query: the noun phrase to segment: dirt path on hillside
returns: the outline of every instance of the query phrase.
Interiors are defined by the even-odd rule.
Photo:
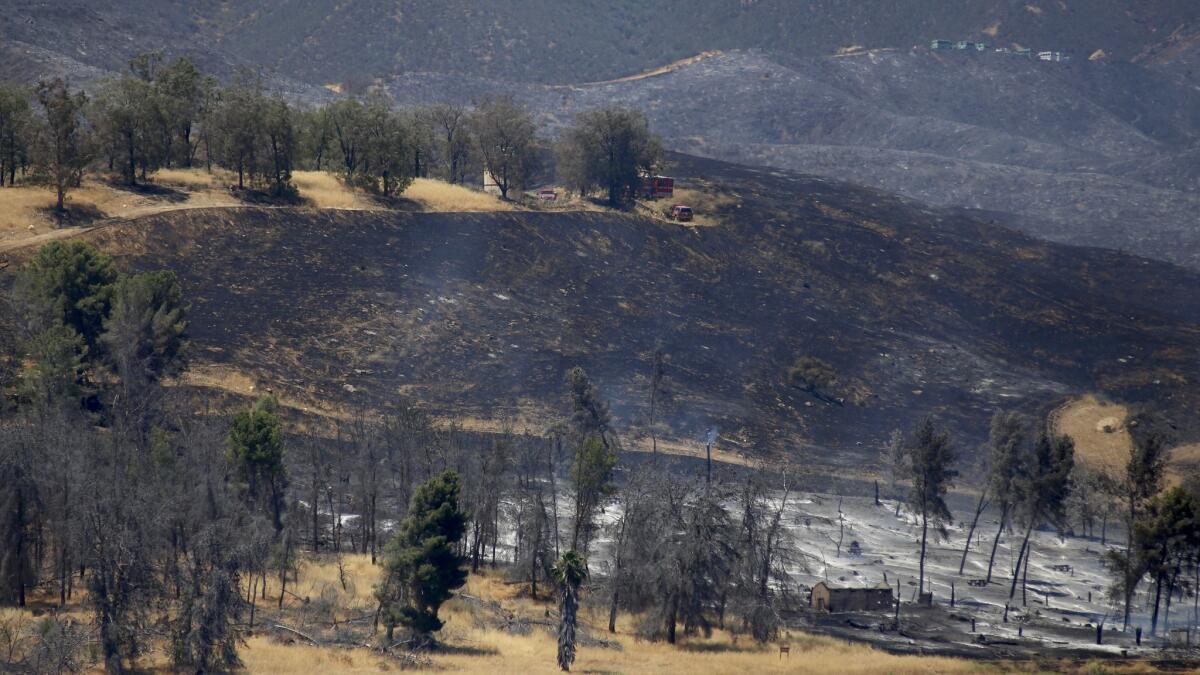
[[[53,241],[69,238],[79,235],[101,226],[103,224],[79,227],[70,227],[37,234],[29,237],[8,241],[0,241],[0,253],[6,252],[43,244]]]
[[[0,252],[6,252],[35,246],[58,240],[70,238],[113,223],[140,217],[171,211],[204,208],[245,206],[232,196],[216,191],[189,191],[185,201],[157,201],[138,195],[123,195],[117,190],[108,186],[89,186],[89,195],[102,194],[109,198],[101,207],[102,217],[85,225],[48,229],[31,226],[29,230],[19,233],[13,238],[0,240]]]
[[[120,214],[102,219],[85,226],[68,227],[42,232],[26,237],[9,240],[0,241],[0,253],[4,253],[37,246],[54,241],[72,238],[114,224],[163,213],[203,209],[225,209],[246,208],[269,209],[296,208],[291,206],[281,206],[248,204],[231,200],[210,199],[208,195],[198,195],[200,198],[181,204],[159,204],[134,208]],[[343,207],[336,207],[336,210],[379,210],[374,209]]]
[[[690,65],[715,57],[722,55],[722,50],[710,50],[682,59],[673,62],[660,67],[631,75],[608,80],[595,81],[568,85],[557,85],[551,88],[568,88],[599,86],[643,80],[673,72]]]
[[[376,202],[368,195],[347,189],[335,177],[319,172],[308,171],[295,173],[295,181],[306,203],[293,205],[254,204],[242,201],[217,182],[199,187],[169,181],[151,185],[174,193],[173,199],[127,192],[111,185],[93,181],[81,188],[80,209],[93,211],[99,216],[86,224],[55,228],[52,219],[29,205],[34,202],[51,203],[51,197],[43,190],[31,191],[25,186],[18,187],[16,192],[0,191],[0,213],[5,209],[17,214],[19,229],[11,226],[6,234],[0,236],[0,254],[36,246],[53,241],[71,238],[117,223],[169,212],[199,209],[246,208],[270,209],[303,208],[344,211],[381,211],[404,210]],[[405,193],[405,198],[419,210],[446,212],[481,212],[525,210],[519,203],[500,202],[496,197],[462,187],[419,178]],[[13,202],[13,196],[25,203]]]

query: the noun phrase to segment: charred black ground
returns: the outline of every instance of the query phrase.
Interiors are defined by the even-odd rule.
[[[1170,265],[1107,251],[1048,244],[967,216],[828,181],[677,156],[675,173],[693,185],[736,194],[719,227],[689,228],[625,214],[528,212],[480,214],[360,212],[257,208],[179,211],[108,226],[88,236],[130,269],[170,267],[180,275],[192,304],[193,360],[231,365],[282,393],[381,409],[411,399],[432,412],[468,419],[549,421],[562,410],[563,373],[576,364],[589,370],[625,427],[643,427],[648,360],[657,343],[670,355],[669,386],[675,391],[668,416],[673,437],[694,441],[712,424],[745,453],[800,452],[826,466],[859,466],[874,457],[892,429],[909,427],[921,414],[937,413],[959,431],[968,447],[983,436],[996,407],[1045,408],[1071,392],[1098,391],[1125,401],[1149,400],[1175,414],[1194,405],[1200,309],[1200,275]],[[829,393],[845,405],[830,404],[787,385],[784,371],[804,354],[830,362],[839,376]]]

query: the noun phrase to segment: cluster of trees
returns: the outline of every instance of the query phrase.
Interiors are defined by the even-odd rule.
[[[780,608],[799,601],[789,571],[807,566],[784,526],[797,471],[787,466],[731,481],[686,475],[652,454],[622,474],[617,458],[621,445],[608,405],[586,372],[573,368],[565,379],[566,415],[542,437],[512,432],[486,436],[438,425],[409,406],[374,417],[362,412],[327,434],[289,432],[278,404],[269,397],[233,414],[197,414],[194,401],[163,382],[185,366],[187,305],[175,276],[164,270],[122,275],[107,257],[83,242],[54,242],[40,249],[19,273],[5,317],[0,364],[0,604],[24,605],[32,591],[66,605],[81,587],[94,614],[101,656],[109,672],[122,672],[152,641],[167,638],[176,665],[206,670],[237,664],[238,631],[267,599],[282,608],[302,552],[362,552],[382,566],[376,617],[387,645],[398,627],[408,631],[408,645],[428,644],[441,626],[438,609],[464,581],[469,569],[501,564],[535,596],[556,592],[561,608],[559,664],[568,669],[573,659],[576,609],[585,601],[608,609],[610,631],[622,611],[638,616],[643,637],[675,642],[678,634],[706,633],[719,626],[770,641],[781,627]],[[1200,517],[1195,484],[1161,490],[1164,452],[1158,436],[1140,433],[1121,481],[1076,467],[1071,440],[1046,433],[1018,414],[998,413],[992,421],[985,476],[959,570],[965,567],[979,516],[994,502],[1002,521],[990,548],[989,579],[999,539],[1009,530],[1020,544],[1009,588],[1010,605],[1028,577],[1032,530],[1048,525],[1064,533],[1118,512],[1129,526],[1126,547],[1111,554],[1114,597],[1127,614],[1135,590],[1147,578],[1154,586],[1152,629],[1200,572]],[[909,483],[906,501],[920,526],[920,589],[929,534],[943,535],[952,515],[945,498],[958,474],[950,435],[927,418],[890,450],[895,480]],[[11,666],[46,660],[77,666],[87,637],[79,626],[50,617]],[[656,350],[646,391],[657,416],[668,399],[668,357]],[[400,523],[389,536],[382,523]]]
[[[212,115],[217,112],[217,87],[214,80],[201,74],[188,59],[178,59],[165,65],[160,54],[142,54],[132,60],[127,75],[102,83],[91,106],[91,119],[95,133],[96,151],[106,159],[109,170],[118,172],[128,184],[133,184],[157,168],[169,166],[192,167],[202,146],[211,153],[214,138],[198,131],[212,126]]]
[[[24,605],[32,587],[55,591],[62,605],[82,586],[95,613],[101,659],[114,671],[142,649],[152,589],[170,589],[176,599],[202,613],[222,596],[191,593],[229,580],[227,561],[238,553],[227,545],[227,514],[218,476],[202,474],[213,464],[190,454],[192,445],[181,441],[196,431],[188,423],[168,424],[170,406],[162,380],[179,369],[183,355],[186,309],[178,283],[171,272],[119,273],[107,257],[81,242],[55,242],[39,250],[18,277],[5,323],[3,387],[6,394],[0,418],[0,499],[4,514],[0,525],[0,602]],[[42,647],[67,669],[75,664],[83,628],[49,619],[39,633],[54,640]],[[194,649],[222,650],[219,644],[197,647],[194,632],[180,623],[175,648],[203,661]],[[190,517],[209,510],[202,520]]]
[[[1044,430],[1034,437],[1031,423],[1019,414],[1001,411],[993,417],[988,448],[985,454],[985,483],[979,487],[979,496],[963,550],[959,574],[964,573],[972,540],[981,515],[993,501],[998,503],[1000,524],[991,547],[986,582],[991,583],[997,547],[1006,529],[1018,528],[1021,543],[1011,579],[1008,604],[1013,605],[1019,581],[1022,589],[1022,604],[1026,602],[1025,586],[1032,549],[1030,539],[1033,530],[1045,526],[1056,527],[1061,533],[1068,529],[1068,503],[1074,489],[1076,473],[1073,442],[1069,437],[1053,435]],[[957,458],[949,433],[927,418],[920,423],[909,437],[894,436],[889,458],[892,464],[893,485],[906,478],[910,484],[907,503],[920,522],[918,590],[924,590],[925,562],[929,529],[944,540],[952,515],[944,497],[958,475]]]
[[[167,63],[159,53],[136,56],[126,73],[98,84],[91,96],[73,90],[61,79],[40,83],[32,90],[0,82],[0,183],[15,184],[18,174],[56,187],[60,211],[68,190],[78,185],[87,169],[102,166],[131,186],[148,179],[155,170],[168,167],[219,166],[237,174],[237,188],[261,190],[276,198],[296,198],[291,172],[301,167],[335,172],[349,184],[389,197],[401,193],[415,177],[436,176],[452,183],[473,183],[486,170],[506,200],[541,175],[549,148],[538,138],[533,114],[507,97],[488,98],[471,107],[449,104],[397,110],[381,92],[311,107],[300,106],[266,90],[260,77],[243,71],[224,87],[183,57]],[[661,159],[661,147],[640,111],[608,109],[581,114],[554,149],[561,179],[584,195],[602,192],[613,206],[623,206],[635,195],[640,173],[651,170]]]
[[[481,436],[438,425],[408,406],[377,417],[361,413],[326,434],[290,432],[279,403],[268,397],[232,414],[196,410],[196,401],[167,382],[186,365],[187,304],[175,276],[165,270],[122,275],[109,258],[84,242],[49,243],[21,270],[2,326],[0,441],[0,604],[24,606],[33,594],[65,606],[78,599],[93,611],[95,632],[52,614],[22,637],[23,648],[6,651],[4,666],[30,667],[50,661],[78,669],[94,634],[105,669],[123,673],[151,645],[166,641],[176,666],[206,671],[236,666],[240,631],[254,623],[263,603],[282,608],[296,578],[301,552],[368,552],[381,567],[376,618],[385,647],[399,626],[409,633],[408,645],[429,643],[441,625],[437,610],[474,567],[503,564],[536,595],[556,591],[563,609],[561,664],[569,668],[574,652],[573,618],[580,602],[596,602],[610,611],[610,629],[622,610],[644,616],[644,635],[674,642],[678,630],[700,633],[720,624],[768,640],[779,630],[779,609],[793,588],[784,570],[796,558],[781,521],[791,495],[786,485],[763,477],[729,483],[679,475],[657,457],[622,481],[616,464],[620,443],[607,405],[584,370],[570,370],[565,385],[568,413],[545,437],[514,433]],[[601,527],[611,529],[602,574],[591,574]],[[667,360],[659,354],[651,395],[663,404]],[[619,516],[601,526],[600,512],[615,508]],[[381,532],[386,521],[399,523],[392,533]]]
[[[1127,535],[1124,548],[1107,550],[1106,562],[1114,577],[1109,593],[1128,628],[1137,587],[1148,580],[1155,588],[1149,605],[1152,635],[1159,629],[1160,605],[1168,616],[1172,598],[1200,589],[1200,481],[1193,479],[1164,490],[1165,449],[1161,435],[1144,430],[1153,425],[1132,423],[1134,444],[1122,475],[1115,476],[1076,463],[1071,438],[1049,434],[1047,422],[1037,426],[1020,413],[1000,411],[993,417],[988,445],[980,454],[983,459],[981,484],[962,552],[959,574],[964,574],[980,517],[991,506],[998,512],[999,525],[991,542],[985,582],[992,582],[998,545],[1008,532],[1019,544],[1009,586],[1009,605],[1013,605],[1020,585],[1022,605],[1027,604],[1026,586],[1032,552],[1030,538],[1033,530],[1048,526],[1061,534],[1095,535],[1099,520],[1101,544],[1107,543],[1109,519],[1119,519]],[[926,419],[907,438],[895,433],[888,457],[894,490],[904,481],[911,483],[906,502],[920,523],[920,587],[924,589],[924,559],[929,528],[944,538],[952,516],[944,498],[958,472],[948,434]]]
[[[1108,562],[1114,578],[1109,593],[1122,607],[1124,625],[1129,624],[1136,589],[1147,580],[1154,586],[1151,605],[1151,635],[1158,631],[1161,607],[1165,623],[1168,618],[1173,597],[1189,591],[1200,602],[1200,481],[1194,475],[1179,485],[1165,488],[1166,449],[1160,434],[1138,430],[1148,425],[1140,424],[1133,427],[1134,445],[1121,477],[1098,484],[1103,500],[1115,502],[1127,529],[1125,551],[1109,550]]]
[[[395,628],[407,630],[409,645],[428,644],[442,624],[438,609],[464,581],[469,569],[501,564],[536,597],[554,590],[560,603],[559,664],[568,669],[574,658],[575,620],[581,601],[607,608],[611,631],[621,611],[639,617],[643,637],[675,642],[679,633],[706,633],[719,625],[765,642],[779,633],[781,607],[799,602],[789,571],[807,566],[784,526],[797,471],[786,466],[733,481],[685,475],[652,454],[622,475],[616,457],[622,445],[607,404],[586,372],[573,368],[565,379],[566,415],[546,434],[472,434],[436,424],[408,406],[377,417],[360,413],[327,434],[289,432],[278,404],[269,397],[231,415],[197,413],[194,402],[163,382],[185,366],[187,306],[178,282],[169,271],[120,274],[108,258],[84,242],[55,242],[41,248],[20,273],[5,317],[0,377],[6,394],[0,419],[0,603],[23,605],[33,591],[66,605],[81,587],[93,612],[101,657],[110,673],[125,670],[152,640],[166,639],[177,666],[208,670],[236,665],[239,628],[253,624],[260,602],[283,606],[302,551],[369,553],[383,570],[375,593],[382,644],[393,645]],[[963,555],[964,567],[979,515],[994,502],[1002,516],[988,565],[990,575],[998,540],[1009,529],[1021,543],[1009,590],[1010,604],[1029,570],[1031,531],[1047,525],[1065,533],[1115,509],[1130,523],[1127,545],[1111,556],[1115,597],[1127,604],[1145,578],[1154,584],[1154,620],[1200,571],[1200,523],[1194,485],[1162,491],[1163,444],[1152,434],[1139,435],[1124,478],[1093,491],[1100,478],[1076,466],[1071,440],[1041,432],[1019,414],[999,413],[992,421],[986,478]],[[921,590],[928,536],[943,534],[951,516],[945,497],[957,476],[952,439],[931,420],[924,420],[889,453],[896,478],[909,484],[906,502],[920,523]],[[77,667],[87,638],[82,628],[51,616],[9,666],[51,661]],[[668,388],[668,358],[659,349],[652,360],[647,395],[661,415]]]

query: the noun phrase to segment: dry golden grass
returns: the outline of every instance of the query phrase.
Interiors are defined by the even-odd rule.
[[[702,443],[687,440],[667,439],[659,438],[657,444],[657,451],[668,455],[701,458],[706,458],[706,448]],[[757,465],[755,459],[726,445],[720,445],[710,449],[713,462],[752,467]],[[650,438],[641,438],[633,441],[624,449],[640,452],[653,452],[654,446]]]
[[[347,583],[346,588],[342,589],[341,578],[335,557],[323,557],[319,559],[308,559],[301,565],[298,583],[295,588],[295,593],[302,597],[318,597],[324,588],[334,589],[343,600],[353,603],[369,603],[373,601],[373,590],[379,576],[380,568],[371,564],[369,555],[342,555],[342,563]]]
[[[1195,443],[1175,447],[1170,452],[1168,461],[1167,482],[1171,485],[1177,485],[1183,481],[1184,477],[1200,473],[1200,443]]]
[[[661,219],[669,219],[671,207],[677,204],[688,206],[693,209],[693,221],[680,224],[696,227],[708,227],[721,225],[723,221],[719,214],[719,210],[736,205],[740,200],[738,196],[732,193],[711,189],[707,186],[698,186],[691,188],[676,187],[672,198],[655,201],[639,202],[636,211],[648,216]]]
[[[446,426],[453,424],[461,430],[486,433],[510,433],[515,430],[531,433],[544,433],[554,421],[554,411],[531,401],[505,411],[502,418],[491,417],[487,418],[460,414],[440,416],[434,416],[435,421]],[[705,447],[701,442],[659,437],[657,444],[657,451],[666,455],[699,458],[705,458]],[[756,460],[739,450],[737,446],[726,441],[712,448],[712,459],[716,463],[744,466],[757,466]],[[646,434],[630,439],[625,449],[630,451],[649,453],[653,451],[652,441]],[[421,392],[414,386],[401,390],[406,396],[419,396]]]
[[[61,226],[49,211],[54,204],[55,194],[44,186],[23,185],[13,188],[0,188],[0,251],[40,244],[51,240],[73,236],[98,221],[107,218],[130,218],[179,209],[241,206],[242,202],[228,192],[227,187],[237,181],[234,173],[216,167],[211,173],[201,168],[187,169],[162,169],[151,175],[151,183],[165,191],[131,191],[92,177],[68,193],[67,208],[78,214],[89,213],[88,219],[75,221],[75,225]],[[416,179],[402,196],[430,212],[492,212],[517,210],[519,206],[485,193],[431,179]],[[331,173],[299,170],[292,175],[301,196],[313,207],[328,209],[381,210],[387,208],[368,195],[348,187]]]
[[[403,192],[402,197],[416,203],[424,210],[439,212],[491,212],[516,210],[515,205],[501,200],[495,196],[438,180],[418,178]],[[302,196],[318,208],[378,210],[383,208],[369,196],[346,186],[337,176],[326,172],[298,171],[293,174],[293,180]]]
[[[1068,435],[1074,440],[1077,460],[1091,468],[1105,471],[1111,477],[1118,478],[1122,475],[1132,447],[1132,438],[1126,426],[1128,410],[1125,406],[1101,400],[1093,395],[1086,395],[1061,407],[1054,415],[1054,427],[1056,432]],[[1200,467],[1200,443],[1173,448],[1169,453],[1165,479],[1168,486],[1178,485],[1185,474]]]
[[[614,636],[605,632],[606,614],[601,608],[583,609],[580,620],[594,636],[612,639],[622,648],[580,647],[573,670],[577,672],[664,673],[819,673],[876,674],[1035,672],[1097,673],[1092,664],[998,664],[941,657],[899,656],[832,638],[795,633],[786,634],[781,642],[791,646],[790,657],[780,661],[777,644],[760,646],[745,638],[736,641],[726,632],[717,630],[711,638],[682,638],[678,646],[640,641],[633,636],[634,617],[622,614]],[[457,598],[443,606],[442,617],[447,623],[439,636],[446,648],[429,654],[435,671],[527,675],[559,673],[555,660],[556,640],[545,626],[535,625],[527,635],[510,634],[492,627],[493,611]],[[279,642],[262,633],[249,636],[239,650],[245,673],[357,675],[402,670],[399,663],[366,648],[316,647],[298,642]],[[462,593],[486,601],[499,602],[505,612],[544,622],[547,603],[520,595],[521,586],[508,584],[492,572],[471,576]],[[359,613],[372,606],[372,591],[380,570],[364,555],[344,555],[342,561],[353,586],[350,593],[339,598]],[[335,558],[329,554],[303,561],[295,589],[300,597],[319,597],[324,586],[341,587]],[[0,609],[0,624],[29,627],[36,621],[31,609],[49,607],[54,599],[34,594],[27,610]],[[142,672],[173,672],[163,645],[154,642],[136,664]],[[1101,672],[1124,673],[1160,673],[1146,663],[1105,663]],[[66,615],[82,622],[91,622],[91,613],[82,605],[85,595],[81,591],[69,606]],[[273,602],[260,606],[260,618],[268,618]],[[85,667],[87,673],[101,673],[98,662]]]
[[[204,361],[197,359],[189,364],[187,369],[176,378],[167,379],[166,385],[202,388],[230,394],[252,400],[267,394],[273,395],[280,406],[300,413],[301,417],[290,422],[298,433],[307,433],[311,431],[321,434],[334,433],[331,427],[323,427],[318,421],[332,422],[353,420],[356,413],[351,407],[340,405],[311,391],[299,390],[292,388],[276,388],[269,379],[264,380],[252,373],[223,364]],[[503,428],[498,424],[495,429]]]
[[[1074,440],[1077,460],[1091,468],[1103,470],[1113,476],[1119,475],[1128,459],[1132,443],[1131,437],[1124,424],[1129,411],[1123,406],[1102,401],[1092,395],[1087,395],[1061,408],[1054,419],[1057,433],[1066,434]],[[1105,432],[1106,426],[1113,431]]]
[[[151,174],[151,179],[155,184],[194,190],[217,189],[226,189],[228,185],[236,183],[236,173],[219,168],[215,168],[210,172],[201,168],[175,168],[173,169],[161,169]]]
[[[246,673],[268,673],[282,675],[306,675],[314,673],[349,675],[398,671],[398,665],[382,656],[364,649],[345,649],[321,648],[300,644],[280,644],[262,636],[256,636],[248,639],[239,651]]]
[[[721,50],[712,50],[702,52],[693,56],[681,59],[657,68],[614,79],[586,83],[584,86],[609,84],[636,81],[655,77],[676,71],[684,67],[722,54]],[[565,86],[581,86],[579,85],[561,85]]]
[[[62,609],[58,606],[58,595],[39,589],[27,589],[27,606],[23,608],[9,607],[0,607],[0,660],[0,672],[5,672],[5,661],[9,658],[20,659],[28,655],[28,649],[33,646],[37,629],[40,623],[54,616],[63,621],[70,621],[87,626],[94,618],[93,612],[82,603],[86,598],[86,592],[80,588]],[[100,672],[91,669],[86,672]]]
[[[1179,446],[1171,450],[1170,458],[1173,463],[1196,465],[1200,463],[1200,443],[1195,443]]]
[[[336,176],[327,172],[311,171],[298,171],[293,173],[293,181],[303,198],[308,199],[316,208],[325,208],[367,210],[378,208],[365,196],[348,187]]]
[[[606,618],[600,610],[582,613],[581,618],[598,637],[611,637],[621,644],[621,650],[581,646],[573,670],[580,672],[666,673],[913,673],[961,673],[991,671],[989,666],[959,659],[897,656],[830,638],[793,634],[784,639],[792,647],[791,658],[781,661],[776,645],[759,646],[747,639],[735,641],[727,633],[719,631],[710,639],[685,639],[677,646],[639,641],[632,636],[632,617],[622,616],[616,636],[609,636],[603,629]],[[556,644],[554,636],[540,625],[527,635],[508,634],[489,626],[490,611],[457,598],[443,607],[442,617],[447,624],[439,636],[448,649],[430,654],[435,669],[454,672],[531,674],[560,672],[555,662]],[[398,665],[368,651],[280,644],[259,636],[249,639],[241,653],[248,672],[286,675],[312,672],[356,674],[398,670]],[[546,603],[517,596],[521,586],[508,584],[493,574],[472,575],[462,593],[484,600],[500,602],[506,612],[543,621]],[[334,557],[324,556],[307,562],[301,567],[298,595],[315,595],[323,585],[340,585]],[[370,565],[368,556],[348,555],[342,559],[354,586],[354,598],[367,604],[380,568]]]
[[[0,626],[7,622],[18,621],[36,622],[41,618],[34,613],[39,613],[42,617],[49,616],[53,610],[58,610],[57,615],[60,619],[70,619],[80,622],[86,622],[92,620],[93,616],[91,612],[80,603],[86,595],[81,591],[62,610],[58,609],[57,597],[39,596],[35,591],[27,600],[27,607],[23,608],[9,607],[0,607]]]
[[[791,657],[780,661],[778,645],[758,645],[747,639],[734,641],[728,633],[717,631],[712,638],[682,639],[677,647],[632,638],[632,617],[622,615],[616,636],[605,633],[606,615],[602,610],[584,610],[580,618],[596,637],[611,638],[621,645],[619,650],[583,646],[578,652],[573,670],[583,673],[840,673],[854,674],[983,673],[996,670],[991,665],[951,658],[897,656],[840,640],[789,633],[783,641],[792,647]],[[430,653],[434,670],[456,673],[508,673],[526,675],[558,673],[556,638],[541,625],[526,635],[506,633],[490,626],[491,611],[457,598],[443,606],[442,616],[447,625],[439,635],[447,649]],[[264,634],[253,634],[238,651],[247,673],[356,675],[400,670],[400,663],[370,650],[280,643]],[[471,576],[462,592],[485,601],[499,602],[508,613],[543,621],[547,603],[517,596],[522,586],[507,584],[493,572]],[[357,614],[373,605],[372,591],[380,570],[364,555],[344,555],[342,560],[353,588],[339,599]],[[319,597],[324,586],[341,587],[335,556],[325,555],[302,562],[295,590],[299,597]],[[31,608],[48,608],[53,599],[34,596],[29,610],[0,609],[0,623],[30,627],[37,621]],[[137,668],[154,673],[173,673],[164,645],[153,643],[137,663]],[[64,615],[81,622],[91,622],[91,613],[82,606],[84,594],[80,591]],[[272,602],[260,606],[260,618],[269,617]],[[85,673],[100,673],[100,663],[89,663]]]
[[[516,210],[516,205],[506,202],[493,195],[432,179],[418,178],[403,192],[403,197],[413,200],[429,211],[448,212],[491,212]]]
[[[895,674],[984,672],[987,668],[978,663],[946,658],[893,656],[870,648],[819,637],[790,637],[791,655],[785,660],[780,660],[776,645],[758,646],[741,641],[736,645],[726,636],[718,634],[711,639],[682,641],[677,647],[661,643],[639,642],[624,634],[617,637],[621,650],[584,647],[579,648],[573,670],[581,672],[667,673],[889,673]],[[471,628],[457,636],[475,650],[474,654],[446,654],[433,656],[435,665],[456,672],[531,674],[560,672],[555,662],[556,644],[554,636],[545,631],[536,631],[524,636],[514,636],[494,631]]]
[[[56,230],[57,224],[49,212],[55,204],[55,193],[44,186],[20,186],[0,188],[0,247],[17,243]],[[103,215],[111,215],[134,201],[133,197],[104,185],[87,180],[82,187],[68,192],[67,206],[99,211]]]
[[[200,169],[158,171],[152,176],[154,184],[179,191],[170,195],[134,192],[93,178],[86,179],[81,187],[70,190],[67,196],[67,210],[89,214],[93,221],[109,217],[130,218],[170,210],[186,208],[233,206],[239,203],[224,189],[228,176],[218,171],[210,175]],[[50,212],[56,199],[53,191],[44,186],[20,185],[14,188],[0,188],[0,251],[75,235],[83,228],[76,226],[60,227]]]
[[[190,365],[179,377],[178,383],[186,385],[220,390],[245,396],[255,396],[264,393],[259,390],[253,377],[228,365],[198,362]]]

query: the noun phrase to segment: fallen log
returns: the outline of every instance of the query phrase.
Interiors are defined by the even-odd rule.
[[[286,631],[294,634],[308,641],[315,646],[319,646],[320,644],[317,640],[310,636],[305,634],[298,630],[282,624],[276,624],[273,626],[277,629]]]

